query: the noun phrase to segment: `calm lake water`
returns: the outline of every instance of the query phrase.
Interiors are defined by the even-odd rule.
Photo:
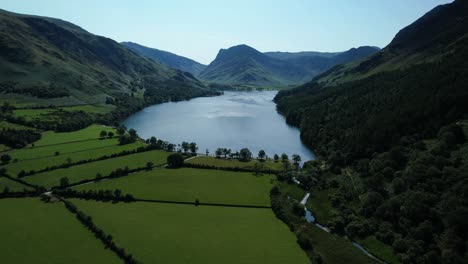
[[[263,91],[261,92],[225,92],[223,96],[198,98],[188,101],[164,103],[146,108],[128,118],[124,123],[129,128],[135,128],[142,139],[153,136],[172,143],[179,144],[183,141],[196,142],[199,147],[199,152],[204,153],[207,148],[212,155],[218,147],[229,148],[235,151],[245,147],[250,149],[255,157],[262,148],[271,158],[275,154],[285,153],[290,156],[295,153],[299,154],[304,162],[314,158],[313,153],[301,143],[298,129],[287,125],[283,117],[276,112],[276,106],[272,101],[277,91]]]

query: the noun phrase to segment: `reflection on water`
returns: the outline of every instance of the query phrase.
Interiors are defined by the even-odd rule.
[[[261,92],[225,92],[223,96],[197,98],[189,101],[177,102],[171,102],[148,107],[128,118],[124,123],[127,127],[136,129],[141,137],[146,138],[153,136],[170,142],[179,144],[183,141],[196,142],[199,147],[199,152],[204,152],[206,148],[212,153],[219,147],[235,150],[245,147],[249,148],[255,156],[262,148],[271,158],[275,154],[285,153],[289,155],[296,153],[300,155],[304,161],[314,158],[313,153],[301,143],[298,129],[287,125],[283,117],[276,112],[276,107],[272,100],[277,91],[263,91]]]

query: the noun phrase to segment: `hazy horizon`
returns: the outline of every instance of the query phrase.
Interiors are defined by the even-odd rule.
[[[165,2],[142,1],[135,5],[125,1],[92,1],[68,2],[57,0],[48,0],[37,2],[0,0],[0,8],[13,12],[59,18],[73,23],[94,34],[105,36],[119,42],[126,41],[134,42],[149,47],[167,51],[193,59],[204,64],[209,64],[221,49],[241,44],[252,46],[262,52],[273,51],[295,52],[306,51],[337,52],[360,46],[376,46],[382,48],[386,46],[400,29],[410,24],[437,5],[452,2],[448,0],[419,0],[410,2],[399,0],[386,3],[368,0],[351,3],[343,0],[329,1],[320,0],[314,1],[303,0],[291,2],[273,1],[256,1],[252,3],[245,0],[232,2],[199,1],[193,2],[185,0]]]

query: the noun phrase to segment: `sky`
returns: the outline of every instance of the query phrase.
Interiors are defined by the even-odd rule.
[[[59,18],[73,23],[92,33],[108,37],[117,41],[131,41],[150,47],[169,51],[208,64],[216,57],[219,49],[241,44],[246,44],[260,51],[324,51],[337,52],[364,45],[385,47],[400,29],[410,24],[437,5],[448,3],[453,0],[268,0],[132,0],[81,0],[77,1],[59,0],[0,0],[0,8],[14,12]]]

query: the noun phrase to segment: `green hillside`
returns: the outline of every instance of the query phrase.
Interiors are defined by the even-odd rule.
[[[196,76],[204,69],[206,68],[206,66],[191,59],[181,56],[165,51],[147,47],[140,45],[136,43],[128,42],[122,42],[121,44],[126,47],[143,56],[152,59],[168,66],[172,68],[182,70],[180,71],[188,72]]]
[[[468,81],[468,2],[459,0],[451,4],[439,6],[399,32],[387,47],[365,60],[337,66],[304,85],[288,91],[281,91],[275,99],[279,111],[285,115],[289,123],[300,127],[302,140],[314,149],[321,158],[326,161],[326,166],[309,168],[303,172],[306,181],[321,183],[308,186],[319,191],[326,191],[334,211],[327,224],[333,230],[359,240],[372,241],[366,236],[375,236],[379,241],[391,247],[401,263],[461,263],[466,257],[466,240],[468,236],[466,221],[468,206],[466,198],[467,182],[466,127],[468,92],[466,85]],[[332,174],[337,177],[325,176]]]
[[[0,99],[22,105],[68,105],[105,103],[107,98],[126,97],[144,98],[150,101],[157,101],[171,99],[175,100],[188,98],[209,93],[203,85],[191,75],[168,67],[159,63],[142,57],[132,52],[113,40],[92,34],[71,23],[57,19],[11,13],[6,11],[0,11],[0,19],[2,26],[0,33]]]

